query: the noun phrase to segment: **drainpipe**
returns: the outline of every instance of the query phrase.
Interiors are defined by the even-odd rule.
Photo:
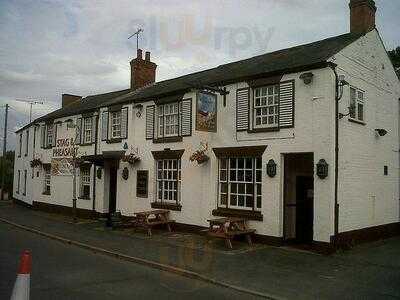
[[[96,164],[94,163],[93,182],[93,193],[92,200],[93,198],[92,209],[93,213],[95,216],[96,202]],[[99,116],[96,116],[95,120],[96,126],[95,139],[94,152],[94,156],[98,155],[97,154],[98,140],[98,132]]]
[[[333,63],[328,63],[329,66],[333,71],[335,75],[335,177],[334,206],[334,243],[336,243],[336,239],[338,234],[339,228],[339,214],[338,193],[338,174],[339,152],[339,117],[338,113],[339,109],[339,77],[336,70],[337,65]]]

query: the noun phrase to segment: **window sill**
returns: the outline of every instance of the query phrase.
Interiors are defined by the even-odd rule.
[[[118,143],[122,142],[122,138],[113,138],[115,139],[110,139],[106,140],[106,142],[107,144]]]
[[[166,209],[176,211],[181,211],[182,206],[179,204],[168,203],[162,202],[152,202],[151,205],[152,208],[161,209]]]
[[[78,200],[91,200],[90,197],[82,196],[78,197]]]
[[[161,138],[153,139],[153,143],[167,143],[182,142],[183,140],[182,136],[173,136],[171,137],[165,137]]]
[[[263,221],[263,216],[261,212],[232,209],[222,208],[218,208],[214,210],[213,209],[212,214],[213,216],[232,217],[240,217],[248,219],[248,220]]]
[[[366,123],[366,122],[351,118],[348,118],[348,121],[354,123],[358,123],[356,124],[364,125],[365,127]]]
[[[42,195],[51,195],[51,193],[49,192],[43,192]]]
[[[278,127],[272,127],[268,128],[256,128],[247,130],[248,133],[252,133],[269,132],[275,132],[280,131],[280,128]]]

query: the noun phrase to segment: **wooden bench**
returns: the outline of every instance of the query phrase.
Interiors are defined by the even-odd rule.
[[[247,220],[242,218],[219,218],[207,220],[210,225],[208,235],[213,237],[225,239],[226,244],[229,249],[233,249],[231,240],[236,236],[244,235],[247,241],[250,246],[252,245],[251,234],[254,234],[256,230],[254,229],[249,229],[247,226]]]
[[[139,212],[135,213],[136,220],[135,223],[136,226],[145,228],[146,229],[149,236],[152,236],[152,227],[157,225],[161,225],[165,224],[166,225],[169,232],[171,232],[171,228],[170,224],[175,222],[174,220],[170,220],[169,217],[169,210],[157,209],[158,210],[154,210]]]

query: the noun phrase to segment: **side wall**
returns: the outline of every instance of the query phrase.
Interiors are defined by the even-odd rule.
[[[365,124],[350,122],[347,116],[340,120],[339,138],[340,142],[339,167],[339,203],[340,207],[339,222],[339,232],[343,232],[390,223],[399,222],[399,98],[400,94],[399,81],[394,71],[377,31],[372,31],[336,55],[333,61],[338,65],[338,73],[345,76],[346,80],[353,86],[365,92]],[[347,114],[350,101],[350,88],[345,86],[343,98],[340,103],[339,112]],[[382,137],[376,134],[375,129],[384,128],[388,133]],[[388,166],[388,175],[384,176],[384,166]]]

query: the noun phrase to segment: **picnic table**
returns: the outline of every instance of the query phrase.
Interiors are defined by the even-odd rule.
[[[247,220],[243,218],[233,217],[228,217],[226,218],[221,218],[211,219],[207,220],[210,225],[208,235],[213,237],[225,239],[226,245],[231,249],[233,248],[231,240],[236,236],[244,235],[250,247],[252,244],[251,235],[256,231],[253,229],[249,229],[247,225]]]
[[[174,220],[170,220],[169,217],[169,210],[157,209],[158,210],[154,210],[139,212],[134,213],[136,220],[135,224],[140,227],[147,229],[148,236],[152,236],[152,227],[157,225],[164,224],[166,225],[169,232],[171,232],[171,229],[170,224],[175,222]]]

